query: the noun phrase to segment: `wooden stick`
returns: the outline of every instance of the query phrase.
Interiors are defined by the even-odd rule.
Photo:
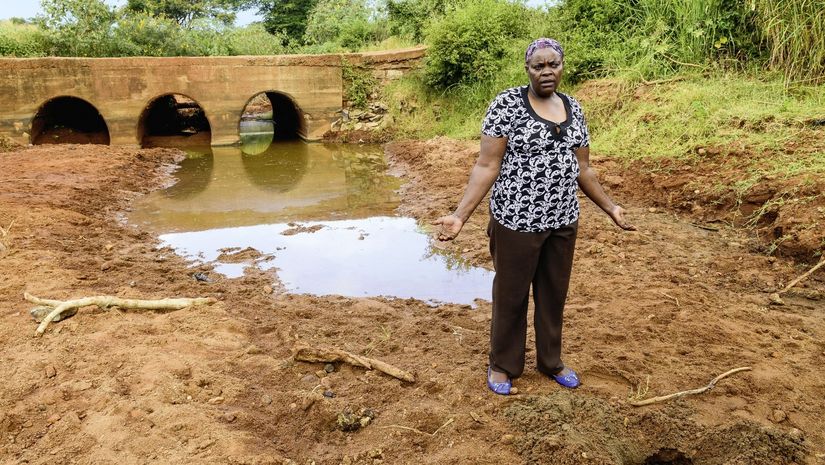
[[[436,435],[447,426],[454,422],[454,418],[450,418],[442,425],[436,430],[432,433],[428,433],[414,428],[401,425],[389,425],[379,427],[381,428],[395,428],[402,429],[414,432],[420,434],[430,436],[434,436]]]
[[[659,291],[660,294],[675,301],[676,306],[679,307],[680,307],[679,301],[678,298],[672,296],[666,293]]]
[[[124,299],[112,296],[99,296],[63,301],[40,298],[24,292],[25,300],[42,306],[55,307],[42,321],[36,330],[35,337],[43,334],[46,328],[58,315],[71,308],[78,308],[88,306],[97,306],[105,310],[111,307],[116,307],[132,309],[147,309],[151,310],[166,309],[176,310],[195,305],[211,304],[217,301],[213,298],[182,298],[151,300]]]
[[[825,265],[825,256],[821,261],[807,272],[792,281],[783,289],[777,294],[785,293],[801,281],[806,278],[813,273],[818,269],[824,265]]]
[[[752,367],[741,367],[733,369],[718,376],[709,382],[709,384],[703,387],[691,390],[683,391],[667,395],[636,401],[631,401],[630,404],[637,407],[665,401],[676,398],[688,395],[700,394],[708,391],[715,387],[717,382],[726,377],[739,372],[752,370]]]
[[[415,382],[414,375],[382,361],[366,357],[361,356],[335,348],[314,348],[303,346],[297,349],[294,358],[297,361],[330,363],[335,362],[343,362],[368,369],[374,369],[401,380],[406,381],[411,383]]]

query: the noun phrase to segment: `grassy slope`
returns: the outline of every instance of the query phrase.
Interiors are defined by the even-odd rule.
[[[619,80],[596,80],[565,90],[583,102],[591,131],[595,156],[609,161],[615,171],[640,173],[635,183],[655,182],[664,187],[646,192],[644,202],[658,196],[665,200],[653,202],[693,213],[705,220],[718,219],[753,228],[770,253],[788,244],[788,254],[811,257],[825,246],[825,217],[820,210],[825,203],[825,104],[825,85],[787,89],[780,76],[768,76],[760,79],[741,74],[716,73],[711,75],[683,75],[651,86]],[[427,138],[441,135],[461,139],[477,139],[481,119],[491,96],[510,82],[519,82],[519,76],[502,76],[498,83],[459,88],[440,93],[429,91],[419,78],[409,77],[387,89],[401,136]],[[648,190],[637,184],[626,188]]]

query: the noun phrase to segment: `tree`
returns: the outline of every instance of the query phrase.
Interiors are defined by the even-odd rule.
[[[114,10],[101,0],[41,0],[43,14],[37,17],[37,22],[48,32],[53,54],[67,56],[106,56],[110,42],[110,37],[116,17]]]
[[[193,22],[199,19],[207,19],[216,20],[228,26],[234,22],[237,11],[247,8],[256,3],[256,0],[128,0],[125,8],[127,12],[141,13],[156,17],[163,17],[173,20],[183,27],[188,28],[192,26]]]
[[[308,16],[306,31],[304,37],[306,43],[315,45],[326,44],[336,44],[346,49],[355,50],[371,42],[378,42],[387,38],[388,32],[386,16],[383,10],[376,9],[365,0],[319,0]]]
[[[318,2],[318,0],[257,0],[259,12],[265,18],[263,23],[266,30],[272,34],[286,34],[291,41],[302,42],[307,26],[308,18],[312,10]]]

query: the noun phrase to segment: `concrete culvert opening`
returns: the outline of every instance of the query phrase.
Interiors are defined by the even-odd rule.
[[[693,465],[693,461],[680,451],[676,449],[664,448],[654,453],[645,460],[642,465]]]
[[[68,143],[83,144],[99,144],[108,145],[110,141],[109,130],[102,116],[94,106],[85,100],[74,97],[58,97],[44,103],[33,118],[31,129],[31,143],[35,145]]]
[[[258,93],[248,101],[242,113],[240,131],[242,135],[251,131],[260,132],[264,124],[270,124],[272,135],[271,140],[293,140],[298,139],[305,133],[303,113],[292,99],[287,95],[273,91]]]
[[[139,121],[138,136],[142,147],[171,146],[177,147],[186,146],[209,146],[211,142],[211,128],[203,108],[194,100],[182,94],[167,94],[154,99],[144,110]]]

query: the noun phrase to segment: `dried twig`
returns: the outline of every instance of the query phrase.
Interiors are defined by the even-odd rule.
[[[446,427],[454,422],[454,418],[451,418],[432,433],[428,433],[414,428],[401,425],[391,425],[381,426],[381,428],[394,428],[406,430],[414,432],[418,434],[429,436],[435,436],[442,430]]]
[[[151,310],[168,309],[176,310],[195,305],[211,304],[217,301],[213,298],[183,298],[152,300],[123,299],[111,296],[97,296],[65,301],[44,299],[24,293],[25,300],[42,306],[55,307],[42,321],[36,331],[35,337],[42,335],[48,325],[61,313],[69,309],[90,306],[97,306],[105,310],[111,307],[134,309],[147,309]]]
[[[17,219],[11,221],[11,222],[8,226],[4,228],[0,225],[0,253],[5,252],[9,248],[7,240],[9,233],[14,225]]]
[[[367,357],[361,356],[335,348],[314,348],[302,346],[297,349],[293,359],[298,361],[331,363],[334,362],[344,362],[352,365],[370,369],[375,369],[391,376],[411,383],[415,382],[414,375],[408,372],[382,361]]]
[[[665,401],[688,395],[700,394],[708,391],[715,387],[717,382],[726,377],[739,372],[752,370],[752,367],[742,367],[733,369],[718,376],[710,381],[706,386],[699,388],[675,393],[663,396],[656,397],[643,400],[631,401],[629,403],[634,406],[643,406]]]
[[[676,306],[679,307],[680,307],[679,301],[678,298],[672,296],[664,292],[660,291],[659,292],[660,294],[675,301]]]
[[[689,223],[690,225],[695,227],[701,229],[713,232],[718,232],[719,228],[714,227],[695,223]]]
[[[825,257],[823,257],[818,264],[813,267],[808,271],[802,275],[798,277],[789,283],[785,288],[778,292],[778,294],[785,293],[801,281],[809,276],[824,265],[825,265]]]

